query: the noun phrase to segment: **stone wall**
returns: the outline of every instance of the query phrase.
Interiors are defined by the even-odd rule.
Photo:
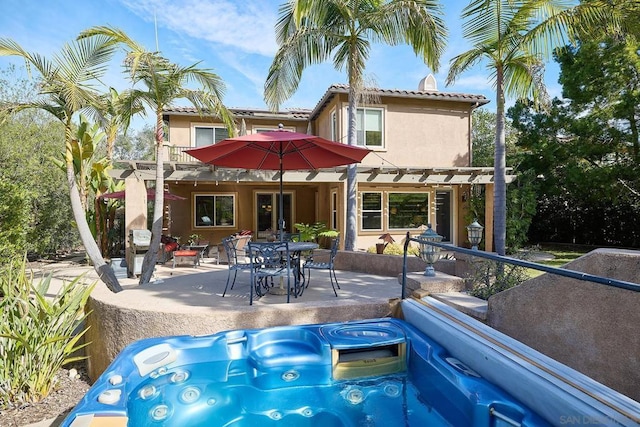
[[[544,274],[519,286],[490,297],[488,304],[488,324],[502,332],[626,395],[640,402],[640,334],[637,329],[640,324],[640,292],[548,274]],[[640,284],[640,252],[608,249],[598,249],[568,264],[565,268],[591,274]]]
[[[403,263],[403,256],[399,255],[391,255],[352,251],[338,251],[335,261],[335,269],[341,270],[360,272],[371,274],[389,276],[396,276],[402,273]],[[413,272],[424,271],[426,267],[426,263],[420,258],[414,255],[407,255],[407,272]],[[440,259],[433,267],[437,270],[451,275],[455,275],[455,260]],[[314,252],[320,254],[324,250],[317,250]],[[328,257],[329,250],[324,251]]]

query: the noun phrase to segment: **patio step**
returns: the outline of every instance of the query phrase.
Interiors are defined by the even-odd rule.
[[[465,282],[463,278],[446,274],[438,271],[435,276],[426,276],[421,272],[411,273],[407,273],[406,287],[406,291],[405,295],[412,295],[418,298],[429,296],[442,302],[461,312],[473,317],[485,323],[487,316],[487,301],[468,295],[465,291]],[[401,283],[403,275],[399,275],[398,279]]]
[[[467,294],[463,292],[450,292],[448,293],[435,293],[428,295],[431,297],[442,302],[455,309],[474,318],[483,322],[486,322],[487,316],[487,301]]]
[[[443,273],[438,271],[435,276],[426,276],[421,272],[417,272],[407,273],[406,286],[406,295],[410,295],[412,291],[422,290],[426,291],[430,294],[435,293],[460,292],[465,290],[465,283],[463,278]],[[401,284],[402,278],[401,273],[398,278],[398,279]]]

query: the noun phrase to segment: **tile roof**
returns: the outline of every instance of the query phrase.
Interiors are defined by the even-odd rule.
[[[460,102],[471,104],[484,105],[491,101],[482,95],[478,95],[459,93],[444,92],[436,90],[431,91],[413,90],[387,89],[373,88],[365,88],[365,92],[372,95],[420,99],[449,101]],[[349,85],[345,84],[333,84],[327,90],[322,98],[311,112],[312,120],[316,115],[320,113],[325,106],[332,98],[336,94],[348,94],[349,89]]]
[[[228,108],[237,118],[260,118],[271,119],[275,118],[282,119],[308,121],[311,110],[300,108],[291,108],[283,111],[275,112],[266,109],[252,108],[237,108]],[[190,115],[197,114],[196,108],[192,107],[165,107],[163,110],[164,113],[181,114]]]
[[[345,84],[333,84],[327,89],[322,98],[313,109],[297,108],[290,108],[283,111],[274,112],[266,109],[254,108],[239,108],[235,107],[229,109],[237,118],[247,118],[284,119],[306,121],[315,117],[336,94],[348,94],[349,86]],[[407,90],[393,89],[368,88],[364,90],[372,95],[431,100],[436,100],[460,102],[478,106],[486,104],[491,101],[481,95],[436,91]],[[189,115],[198,113],[194,107],[168,107],[163,110],[164,113],[183,114]]]

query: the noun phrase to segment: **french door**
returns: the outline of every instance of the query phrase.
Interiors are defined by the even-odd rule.
[[[257,234],[258,238],[266,238],[269,233],[267,230],[275,231],[278,230],[278,222],[280,209],[279,202],[279,192],[255,192],[255,213]],[[293,232],[293,220],[292,193],[283,193],[283,214],[285,223],[284,230],[287,232]]]

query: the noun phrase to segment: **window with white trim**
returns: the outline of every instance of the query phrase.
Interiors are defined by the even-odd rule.
[[[330,139],[333,141],[337,141],[338,136],[337,121],[337,112],[335,109],[331,111],[330,116]]]
[[[361,230],[382,230],[382,192],[363,192],[361,195],[360,206],[361,204]]]
[[[194,221],[195,227],[234,227],[236,222],[235,219],[235,195],[231,194],[196,194],[194,200],[195,205],[194,212]]]
[[[229,137],[228,130],[223,126],[217,126],[193,125],[194,132],[194,136],[195,146],[198,147],[206,146],[215,144]]]
[[[331,194],[331,229],[336,230],[338,227],[338,194],[336,191],[332,191]]]
[[[365,107],[356,109],[356,123],[357,145],[362,146],[376,148],[384,148],[384,110],[381,108],[363,108]]]
[[[429,221],[428,217],[429,197],[429,192],[388,192],[388,229],[411,229],[420,227],[422,225],[427,225]]]

